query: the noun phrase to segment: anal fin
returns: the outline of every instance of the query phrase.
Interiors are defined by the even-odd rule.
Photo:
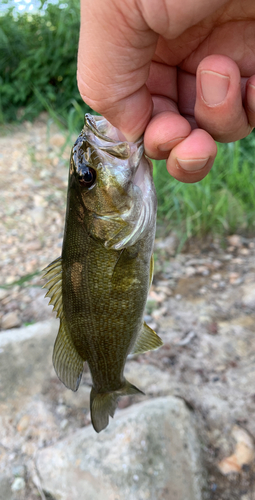
[[[53,364],[56,372],[59,378],[64,384],[68,388],[72,389],[73,391],[77,391],[81,380],[85,360],[83,360],[77,351],[73,343],[64,320],[61,317],[60,325],[57,337],[55,343],[53,353]]]
[[[85,360],[81,358],[74,345],[64,318],[63,310],[62,291],[62,263],[61,256],[44,269],[44,277],[48,279],[44,286],[48,291],[45,296],[51,299],[49,303],[54,305],[53,310],[57,312],[57,315],[60,319],[60,325],[53,352],[53,364],[56,372],[59,378],[67,388],[77,391],[81,380]]]
[[[163,344],[162,340],[160,338],[156,333],[154,330],[152,330],[144,321],[143,327],[140,333],[130,354],[138,354],[143,353],[147,351],[156,349],[162,346]]]

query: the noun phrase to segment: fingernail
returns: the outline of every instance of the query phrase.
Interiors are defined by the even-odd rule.
[[[179,137],[167,142],[160,145],[158,145],[157,149],[162,152],[166,152],[171,150],[172,148],[184,139],[184,137]]]
[[[177,164],[177,168],[181,167],[184,170],[190,172],[194,172],[200,170],[205,166],[208,161],[209,157],[208,157],[204,159],[182,159],[176,158]]]
[[[249,107],[252,112],[255,112],[255,86],[253,84],[249,84],[248,86],[249,90],[248,99],[248,105]]]
[[[229,76],[222,75],[213,71],[201,71],[201,84],[202,96],[206,104],[213,106],[218,105],[223,102],[227,95],[228,90],[230,82]]]

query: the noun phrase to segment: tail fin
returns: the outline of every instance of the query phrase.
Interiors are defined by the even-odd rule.
[[[100,432],[102,430],[106,428],[109,422],[109,415],[113,418],[117,406],[118,400],[121,396],[135,394],[139,393],[144,395],[144,393],[133,385],[126,381],[125,380],[125,385],[120,389],[116,391],[105,393],[98,393],[93,387],[90,395],[90,404],[91,418],[92,424],[96,432]]]

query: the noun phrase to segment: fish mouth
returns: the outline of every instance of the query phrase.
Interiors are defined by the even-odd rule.
[[[140,161],[139,165],[136,171],[133,179],[133,183],[137,186],[143,191],[145,187],[144,185],[145,177],[152,172],[151,163],[147,158],[143,157]]]
[[[131,160],[131,164],[129,163],[133,171],[132,178],[132,183],[138,187],[145,194],[148,189],[148,182],[151,182],[152,174],[152,165],[149,159],[144,156],[143,137],[134,142],[127,141],[122,133],[112,125],[102,116],[95,116],[90,114],[86,114],[84,124],[84,132],[90,144],[94,146],[97,149],[113,156],[121,160]]]
[[[143,152],[143,136],[135,142],[129,142],[119,130],[112,125],[104,118],[100,116],[93,116],[89,114],[85,114],[85,119],[84,132],[89,142],[98,149],[122,160],[130,159],[135,152],[140,149],[140,154],[137,160],[138,165]],[[142,145],[142,152],[141,148]]]

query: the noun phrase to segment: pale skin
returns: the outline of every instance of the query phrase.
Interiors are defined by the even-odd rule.
[[[84,101],[122,131],[128,140],[135,140],[143,134],[146,153],[153,159],[166,159],[168,172],[181,182],[196,182],[205,177],[212,167],[217,151],[215,141],[230,142],[246,137],[255,125],[255,0],[81,0],[81,26],[77,75],[79,90]]]

